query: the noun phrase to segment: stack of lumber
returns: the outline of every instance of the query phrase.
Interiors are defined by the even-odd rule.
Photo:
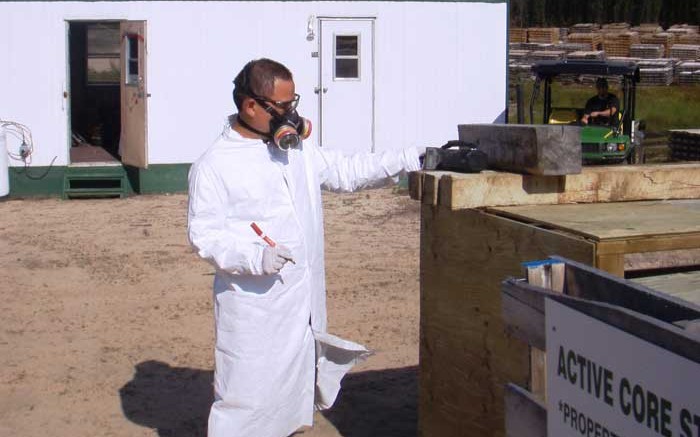
[[[518,50],[527,50],[531,51],[538,50],[544,50],[552,44],[534,43],[530,43],[524,42],[526,43],[512,43],[508,45],[511,50],[515,49]]]
[[[588,44],[565,42],[567,43],[562,43],[551,46],[558,50],[564,51],[568,53],[579,51],[585,51],[589,49]]]
[[[592,33],[597,32],[600,28],[599,24],[591,23],[579,23],[572,26],[569,30],[569,34],[576,33]]]
[[[630,51],[629,56],[634,57],[645,59],[654,59],[663,58],[665,49],[663,45],[659,44],[632,44],[630,47]]]
[[[530,58],[532,61],[549,60],[559,60],[564,59],[566,53],[565,51],[545,50],[537,50],[539,51],[534,51],[530,53]]]
[[[522,43],[527,42],[527,29],[523,28],[509,28],[509,43]]]
[[[632,44],[636,44],[640,42],[640,38],[638,32],[621,32],[617,33],[605,33],[603,39],[603,46],[607,56],[630,56],[630,48]]]
[[[664,46],[664,56],[669,57],[670,55],[670,49],[673,44],[674,39],[673,35],[667,32],[660,32],[653,34],[647,34],[641,33],[640,42],[646,44],[660,44]]]
[[[524,60],[528,59],[529,55],[532,52],[528,50],[509,50],[509,60],[516,63]]]
[[[699,33],[700,31],[700,26],[696,25],[682,24],[675,24],[671,26],[670,26],[669,30],[683,29],[687,31],[689,33]]]
[[[604,24],[602,27],[602,31],[605,32],[609,31],[616,32],[626,31],[630,29],[630,25],[627,23],[607,23],[609,24]]]
[[[553,44],[559,42],[559,28],[533,28],[527,28],[527,38],[528,42],[543,43],[549,43]]]
[[[694,61],[700,58],[700,45],[679,44],[675,44],[671,47],[670,56],[672,58],[676,58],[683,61]]]
[[[674,76],[674,61],[671,59],[660,59],[656,60],[641,60],[638,64],[640,71],[640,84],[645,85],[650,85],[663,86],[673,84]]]
[[[631,28],[631,30],[639,32],[641,34],[655,34],[663,31],[662,27],[655,23],[643,23],[638,26]]]
[[[678,81],[680,85],[700,84],[700,62],[690,62],[686,61],[679,64],[677,68],[678,76]]]
[[[598,50],[602,48],[603,40],[602,35],[598,33],[571,33],[568,37],[568,43],[580,43],[587,44],[590,50]]]
[[[674,130],[670,131],[670,143],[671,155],[674,159],[681,160],[700,160],[700,129],[694,129],[692,130]]]
[[[563,28],[559,28],[559,37],[560,41],[567,41],[568,35],[568,28],[562,27]]]
[[[678,39],[678,43],[683,44],[689,44],[700,45],[700,33],[688,33],[690,34],[681,35]]]
[[[667,30],[668,33],[673,34],[674,38],[674,42],[677,44],[700,44],[700,36],[698,33],[698,26],[693,26],[686,24],[675,24]]]
[[[589,59],[600,60],[605,59],[605,52],[601,50],[589,50],[585,51],[578,51],[572,52],[567,54],[567,59],[576,59],[580,60]]]
[[[609,56],[605,59],[612,61],[620,61],[638,63],[643,60],[641,59],[643,58],[635,57],[629,57],[613,56]]]

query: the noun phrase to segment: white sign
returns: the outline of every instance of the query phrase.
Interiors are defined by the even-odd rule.
[[[678,437],[700,437],[700,365],[563,305],[551,299],[545,299],[547,366],[547,435],[551,437],[583,436],[588,437],[640,437],[651,436]]]

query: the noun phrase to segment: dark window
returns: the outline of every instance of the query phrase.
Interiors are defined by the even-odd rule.
[[[127,68],[127,84],[131,84],[133,85],[138,84],[139,78],[139,35],[127,35],[127,54],[126,58]]]
[[[119,23],[96,23],[87,25],[87,83],[91,85],[110,84],[118,84],[120,79],[120,35]]]
[[[360,79],[360,68],[359,35],[335,35],[334,64],[334,79]]]

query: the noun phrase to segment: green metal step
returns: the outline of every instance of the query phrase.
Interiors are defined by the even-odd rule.
[[[73,198],[100,197],[118,197],[122,198],[128,196],[128,182],[125,169],[121,166],[91,167],[67,167],[64,176],[62,197],[65,199]]]

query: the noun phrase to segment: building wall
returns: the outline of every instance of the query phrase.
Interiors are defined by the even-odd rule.
[[[318,49],[318,39],[307,41],[308,16],[375,16],[375,75],[376,149],[435,146],[457,137],[457,123],[491,123],[504,112],[506,97],[506,48],[507,4],[503,2],[274,2],[1,2],[0,9],[0,118],[26,124],[32,131],[35,147],[32,166],[68,165],[68,102],[62,95],[68,90],[67,29],[69,20],[146,20],[148,59],[148,164],[192,163],[220,132],[226,115],[235,112],[231,97],[232,79],[248,60],[265,56],[281,61],[294,72],[298,93],[302,96],[299,113],[318,123],[318,100],[312,89],[318,84],[318,60],[310,55]]]

